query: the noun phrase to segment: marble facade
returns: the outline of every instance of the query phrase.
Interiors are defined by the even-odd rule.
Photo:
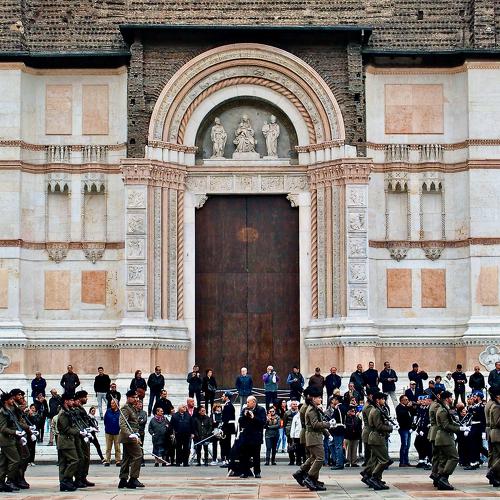
[[[500,126],[497,119],[500,101],[495,85],[500,75],[500,63],[471,61],[455,68],[398,68],[366,66],[367,154],[345,143],[344,123],[338,103],[328,86],[308,64],[284,50],[254,43],[223,46],[198,55],[180,69],[164,87],[151,113],[148,144],[143,158],[127,158],[127,68],[78,70],[34,69],[19,63],[0,63],[0,345],[5,376],[13,382],[29,380],[37,369],[55,381],[70,361],[78,373],[90,380],[100,364],[117,379],[126,379],[138,367],[146,374],[158,363],[176,388],[194,361],[195,327],[194,258],[195,214],[212,194],[281,194],[299,211],[301,365],[303,373],[336,365],[340,372],[351,372],[357,364],[374,360],[379,368],[387,358],[396,370],[407,371],[414,360],[430,370],[447,371],[460,361],[470,371],[487,346],[498,344],[500,317],[498,294],[500,191]],[[272,102],[289,118],[297,134],[297,164],[282,159],[208,159],[200,164],[195,161],[197,129],[215,107],[238,96]]]

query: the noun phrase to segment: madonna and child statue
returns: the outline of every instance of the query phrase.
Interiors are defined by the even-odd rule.
[[[237,127],[234,133],[234,139],[235,150],[231,158],[238,160],[257,160],[261,158],[259,153],[256,150],[257,140],[248,115],[243,114]],[[280,128],[274,115],[270,115],[269,122],[263,122],[262,132],[265,142],[267,154],[263,159],[278,159],[278,138],[280,134]],[[214,118],[214,124],[211,129],[212,153],[211,159],[223,159],[227,138],[227,134],[223,126],[219,117]]]

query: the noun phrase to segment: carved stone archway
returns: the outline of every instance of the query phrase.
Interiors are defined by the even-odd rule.
[[[162,91],[152,113],[145,159],[124,161],[123,169],[127,192],[127,316],[124,321],[152,324],[184,345],[194,342],[194,213],[211,194],[284,194],[299,211],[300,230],[300,290],[301,362],[306,372],[308,360],[307,345],[315,346],[339,332],[339,322],[345,332],[347,318],[356,318],[355,323],[362,324],[368,313],[367,209],[368,160],[356,157],[356,148],[344,144],[345,133],[342,115],[331,90],[314,69],[294,55],[277,48],[259,44],[235,44],[216,48],[201,54],[179,69]],[[271,102],[282,110],[295,126],[299,164],[252,162],[230,162],[195,164],[195,137],[201,123],[215,107],[239,96],[250,97]],[[194,349],[190,348],[190,362],[194,362]]]

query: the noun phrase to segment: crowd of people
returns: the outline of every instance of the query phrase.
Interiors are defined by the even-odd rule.
[[[397,431],[400,437],[399,467],[416,467],[431,471],[430,478],[439,490],[452,490],[449,478],[458,463],[468,470],[477,469],[487,460],[487,478],[494,487],[500,487],[500,361],[485,380],[478,366],[468,378],[459,363],[454,372],[432,378],[415,363],[408,374],[409,386],[399,395],[397,389],[398,375],[387,361],[380,373],[371,361],[365,371],[360,363],[349,377],[346,391],[342,392],[342,379],[334,366],[325,378],[318,367],[307,381],[296,366],[286,376],[287,390],[279,389],[281,379],[271,364],[261,376],[262,388],[256,387],[246,367],[242,367],[233,388],[219,389],[212,369],[202,374],[196,364],[186,378],[188,399],[175,407],[168,398],[165,379],[158,365],[145,381],[140,370],[136,371],[123,400],[115,384],[100,366],[93,382],[97,404],[86,411],[89,393],[80,389],[80,380],[70,364],[61,379],[62,396],[53,388],[46,400],[47,383],[39,371],[31,383],[31,405],[20,388],[1,395],[0,424],[0,491],[8,492],[30,488],[24,476],[28,465],[35,461],[36,445],[43,442],[46,425],[50,428],[48,446],[57,445],[60,491],[68,491],[95,486],[88,478],[92,444],[105,467],[109,467],[113,460],[120,469],[118,488],[144,488],[139,478],[145,455],[144,443],[147,432],[151,436],[154,467],[218,465],[229,469],[228,475],[261,478],[261,446],[265,443],[265,466],[276,465],[277,452],[288,453],[289,466],[300,466],[293,476],[298,483],[316,492],[326,488],[319,478],[320,469],[326,464],[336,471],[349,467],[362,467],[360,480],[375,491],[389,488],[382,478],[384,470],[393,463],[388,454],[388,440],[392,432]],[[419,462],[412,465],[408,459],[413,436]],[[98,440],[99,426],[103,423],[106,447],[103,454]],[[149,391],[147,411],[142,407]],[[322,405],[325,390],[326,404]]]

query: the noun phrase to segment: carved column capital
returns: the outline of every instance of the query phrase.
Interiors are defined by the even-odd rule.
[[[122,173],[122,177],[125,184],[136,184],[160,187],[165,187],[185,191],[186,172],[186,168],[182,166],[163,162],[145,159],[123,159],[121,165]]]
[[[359,184],[368,184],[372,161],[368,159],[357,158],[351,159],[346,158],[318,164],[309,167],[308,174],[311,189],[315,189],[317,185],[329,186],[334,185]]]

